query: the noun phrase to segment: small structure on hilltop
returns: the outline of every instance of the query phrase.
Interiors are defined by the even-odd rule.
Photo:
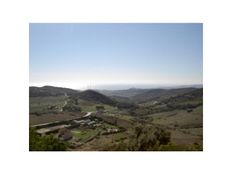
[[[66,128],[63,128],[59,130],[58,134],[58,138],[61,140],[66,141],[72,139],[72,134],[70,130]]]

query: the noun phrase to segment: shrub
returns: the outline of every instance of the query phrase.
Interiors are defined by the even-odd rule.
[[[170,141],[170,132],[168,132],[162,129],[152,126],[145,126],[141,125],[136,127],[134,133],[131,137],[129,141],[129,150],[144,151],[149,151],[158,150],[159,146],[164,144],[164,145],[169,143]]]
[[[159,150],[159,147],[163,145],[167,145],[170,141],[170,136],[171,136],[170,132],[168,132],[164,130],[150,125],[148,126],[143,125],[139,125],[134,128],[135,129],[130,131],[128,136],[129,138],[125,141],[122,140],[120,143],[108,145],[105,146],[104,150],[117,151],[155,151]]]
[[[65,111],[76,112],[81,112],[81,107],[79,107],[79,106],[72,103],[69,103],[63,107],[64,112]]]
[[[66,144],[53,136],[53,135],[40,136],[40,135],[36,133],[36,129],[30,127],[29,130],[29,150],[32,151],[62,151],[66,150],[67,146],[67,144]]]
[[[70,96],[69,99],[70,100],[67,102],[72,103],[74,104],[77,105],[79,104],[79,100],[78,97],[74,96]]]

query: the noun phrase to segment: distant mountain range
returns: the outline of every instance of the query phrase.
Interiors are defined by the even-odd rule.
[[[123,84],[120,84],[116,85],[96,85],[91,88],[91,89],[96,90],[114,90],[112,91],[119,90],[136,89],[169,89],[186,88],[203,88],[203,85],[201,84],[182,85],[161,85],[145,84],[137,84],[129,85]]]
[[[107,96],[113,96],[126,97],[130,97],[140,94],[144,93],[150,90],[151,89],[145,89],[129,88],[131,89],[119,90],[97,90],[98,92],[103,94]]]
[[[161,100],[172,97],[185,94],[196,90],[196,88],[180,88],[176,89],[152,89],[147,91],[131,97],[131,100],[138,102],[136,103],[141,103],[153,100]]]
[[[45,86],[43,87],[30,87],[29,90],[29,96],[32,97],[55,96],[61,96],[65,95],[70,96],[76,96],[81,99],[88,101],[92,101],[94,102],[112,105],[114,105],[119,102],[120,103],[142,103],[151,101],[155,100],[159,100],[159,101],[167,99],[171,97],[180,96],[190,96],[203,95],[202,92],[203,92],[202,88],[189,88],[167,89],[142,89],[132,88],[125,90],[88,90],[82,91],[66,88],[57,87],[49,86]]]

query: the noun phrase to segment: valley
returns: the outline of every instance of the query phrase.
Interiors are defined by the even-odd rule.
[[[89,90],[81,91],[65,88],[61,88],[49,86],[43,87],[30,87],[29,92],[30,96],[29,109],[29,123],[30,129],[37,135],[41,137],[51,136],[64,144],[66,150],[77,151],[167,151],[199,151],[203,150],[203,88],[149,89],[137,89],[133,88],[125,90]],[[37,149],[33,148],[29,150],[41,150],[37,145]]]

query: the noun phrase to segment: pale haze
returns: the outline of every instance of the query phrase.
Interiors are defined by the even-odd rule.
[[[203,25],[198,23],[190,24],[186,23],[180,24],[40,24],[31,23],[30,28],[30,86],[40,86],[49,85],[72,88],[76,89],[93,88],[104,85],[126,85],[129,87],[136,87],[136,85],[185,85],[202,84],[203,62],[202,44],[203,32]]]

